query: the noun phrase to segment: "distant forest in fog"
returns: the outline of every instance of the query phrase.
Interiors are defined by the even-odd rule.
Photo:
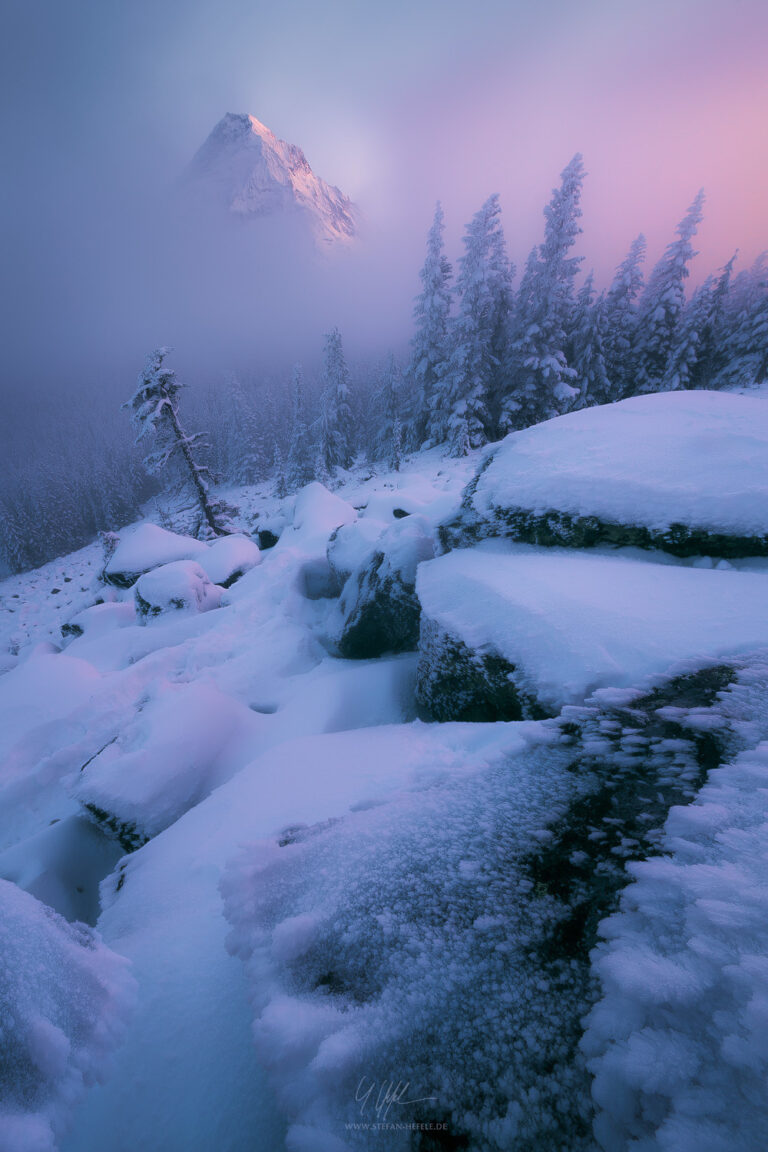
[[[705,197],[698,193],[659,262],[645,275],[643,236],[636,238],[607,290],[597,294],[591,274],[578,281],[583,260],[571,254],[579,227],[583,166],[578,154],[567,167],[545,210],[545,239],[530,252],[515,288],[515,268],[507,256],[498,197],[491,196],[468,224],[455,273],[444,252],[442,212],[439,205],[429,235],[414,312],[415,330],[407,363],[393,357],[347,365],[340,332],[327,335],[320,372],[305,377],[286,353],[286,370],[265,375],[257,369],[189,389],[182,402],[186,426],[207,433],[207,462],[216,481],[233,485],[272,481],[278,494],[288,493],[314,477],[331,483],[335,471],[361,459],[397,469],[401,454],[439,445],[458,456],[528,425],[581,408],[658,390],[748,388],[768,379],[768,266],[763,256],[749,269],[737,269],[736,256],[689,294],[684,291]],[[105,391],[79,403],[63,391],[24,419],[6,421],[0,434],[0,569],[19,572],[84,544],[100,530],[116,530],[137,517],[142,504],[161,489],[164,477],[147,474],[128,418]],[[125,400],[133,382],[126,379]]]

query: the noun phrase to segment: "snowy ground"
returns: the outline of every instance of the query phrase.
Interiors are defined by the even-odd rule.
[[[479,457],[456,462],[431,451],[409,462],[400,475],[350,474],[332,494],[315,484],[283,502],[259,488],[228,492],[246,532],[270,528],[281,540],[260,555],[246,544],[199,548],[146,532],[111,558],[114,572],[167,560],[143,586],[160,611],[148,614],[133,590],[102,584],[98,544],[0,585],[0,881],[12,881],[65,916],[95,924],[105,972],[128,960],[136,986],[135,1007],[105,1083],[56,1097],[56,1133],[61,1151],[338,1152],[345,1148],[416,1148],[413,1129],[373,1131],[381,1084],[408,1080],[421,1101],[410,1116],[402,1092],[383,1119],[449,1123],[476,1148],[585,1149],[725,1150],[737,1129],[691,1121],[702,1095],[658,1087],[650,1065],[668,1069],[682,1052],[690,1080],[743,1117],[744,1152],[765,1111],[756,1087],[768,1059],[758,1028],[764,1010],[765,932],[757,893],[766,828],[750,790],[763,797],[765,718],[765,561],[735,559],[723,569],[704,556],[683,560],[637,549],[583,553],[492,543],[427,561],[418,573],[425,608],[479,652],[491,648],[520,665],[552,710],[571,704],[560,722],[426,724],[415,715],[416,653],[353,661],[339,659],[333,579],[364,561],[380,532],[416,513],[431,532],[455,514]],[[691,758],[727,729],[734,755],[692,807],[672,809],[661,860],[640,864],[589,970],[589,956],[543,958],[552,925],[566,922],[564,898],[530,862],[563,840],[562,825],[600,784],[599,762],[632,773],[645,737],[633,726],[632,695],[691,670],[737,661],[747,703],[660,708],[652,717],[659,796],[690,794],[700,770]],[[79,1067],[88,1068],[120,1037],[127,995],[118,1012],[101,1006],[103,1035],[84,1038]],[[573,1032],[595,977],[603,990],[578,1057]],[[48,1145],[14,1136],[1,1152],[36,1152]],[[689,1013],[684,1006],[698,988],[713,989],[711,1004]],[[640,842],[619,837],[612,876]],[[590,1135],[589,1072],[596,1078],[597,1136]],[[46,1081],[71,1083],[71,1066],[63,1056]],[[633,979],[647,961],[667,985]],[[235,563],[245,572],[229,588],[218,586]],[[573,772],[574,740],[589,771]]]

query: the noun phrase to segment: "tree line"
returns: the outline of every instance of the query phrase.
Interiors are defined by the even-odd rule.
[[[206,440],[184,435],[199,470],[186,486],[199,489],[211,479],[236,484],[269,483],[280,497],[315,479],[326,483],[363,457],[397,471],[404,453],[439,446],[457,457],[520,428],[575,410],[653,391],[750,387],[768,380],[768,262],[764,254],[750,268],[735,272],[736,254],[689,295],[685,290],[705,198],[699,191],[657,264],[645,276],[646,241],[638,235],[605,291],[597,292],[591,272],[578,284],[583,258],[573,254],[580,227],[584,165],[578,153],[563,171],[544,213],[544,239],[532,249],[516,285],[516,270],[507,253],[498,194],[490,196],[467,225],[455,274],[445,252],[443,210],[438,203],[428,237],[414,310],[414,332],[407,362],[399,365],[391,354],[384,362],[348,366],[338,328],[325,335],[319,374],[307,378],[298,364],[289,378],[230,379],[188,397],[184,421],[207,430]],[[113,530],[135,518],[142,503],[168,480],[156,477],[157,452],[143,459],[109,414],[100,411],[86,422],[59,403],[44,434],[31,443],[7,445],[0,509],[0,569],[18,572],[87,542],[99,529]],[[153,354],[138,383],[167,374],[163,352]],[[184,487],[184,468],[171,495],[174,500]]]

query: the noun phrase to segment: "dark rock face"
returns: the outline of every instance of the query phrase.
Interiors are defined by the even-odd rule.
[[[637,547],[649,550],[660,550],[679,557],[706,556],[727,559],[737,557],[768,556],[768,535],[743,536],[716,533],[681,523],[672,523],[662,532],[640,524],[621,523],[602,519],[594,515],[578,516],[556,509],[539,512],[517,505],[493,505],[490,513],[480,512],[474,503],[479,480],[494,462],[495,452],[485,458],[465,490],[458,515],[438,528],[439,544],[444,551],[471,546],[484,538],[501,537],[524,543],[547,547],[563,547],[587,549],[600,545],[618,547]]]
[[[340,608],[343,621],[338,642],[339,652],[344,658],[365,659],[416,649],[419,638],[420,605],[415,590],[416,569],[419,563],[434,556],[434,545],[425,522],[419,517],[409,517],[399,521],[385,533],[370,560],[362,564],[348,579],[343,589]]]
[[[424,718],[440,721],[502,721],[544,718],[547,714],[534,699],[519,690],[514,681],[515,666],[495,652],[475,652],[456,637],[447,633],[433,620],[421,617],[416,693],[417,704]]]
[[[279,542],[279,536],[269,529],[262,529],[257,531],[258,544],[259,548],[263,551],[273,547]]]
[[[595,516],[574,516],[554,509],[540,515],[522,507],[495,508],[492,519],[480,519],[474,511],[466,506],[454,520],[440,527],[439,536],[442,547],[447,550],[468,545],[489,537],[505,537],[519,542],[548,547],[565,547],[584,549],[602,545],[660,550],[682,558],[705,556],[727,558],[768,555],[768,536],[734,536],[708,532],[682,524],[671,524],[663,533],[643,526],[604,521]]]
[[[406,583],[395,575],[383,573],[386,557],[378,551],[368,567],[350,577],[344,591],[348,608],[338,646],[341,656],[351,659],[366,659],[378,657],[388,652],[395,653],[415,649],[418,645],[420,609],[414,586]]]

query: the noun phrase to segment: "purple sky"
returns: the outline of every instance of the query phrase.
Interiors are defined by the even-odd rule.
[[[450,256],[458,256],[464,223],[492,191],[501,193],[509,252],[519,267],[543,230],[542,209],[561,170],[576,151],[583,152],[587,173],[581,250],[603,284],[641,229],[649,239],[649,263],[659,255],[700,186],[708,193],[693,283],[725,262],[738,246],[745,264],[768,245],[767,2],[761,0],[466,0],[395,0],[386,5],[357,0],[286,0],[270,6],[245,0],[9,0],[0,63],[4,184],[0,201],[6,317],[18,360],[43,343],[55,350],[67,331],[87,332],[92,302],[98,297],[105,345],[119,314],[130,322],[145,257],[151,275],[151,245],[141,252],[142,213],[160,189],[167,189],[225,111],[248,111],[305,152],[317,173],[359,201],[390,265],[380,277],[383,312],[389,307],[390,331],[408,335],[411,301],[436,198],[445,206]],[[41,318],[61,316],[59,329],[37,336]],[[124,265],[132,271],[131,294],[121,298]]]

